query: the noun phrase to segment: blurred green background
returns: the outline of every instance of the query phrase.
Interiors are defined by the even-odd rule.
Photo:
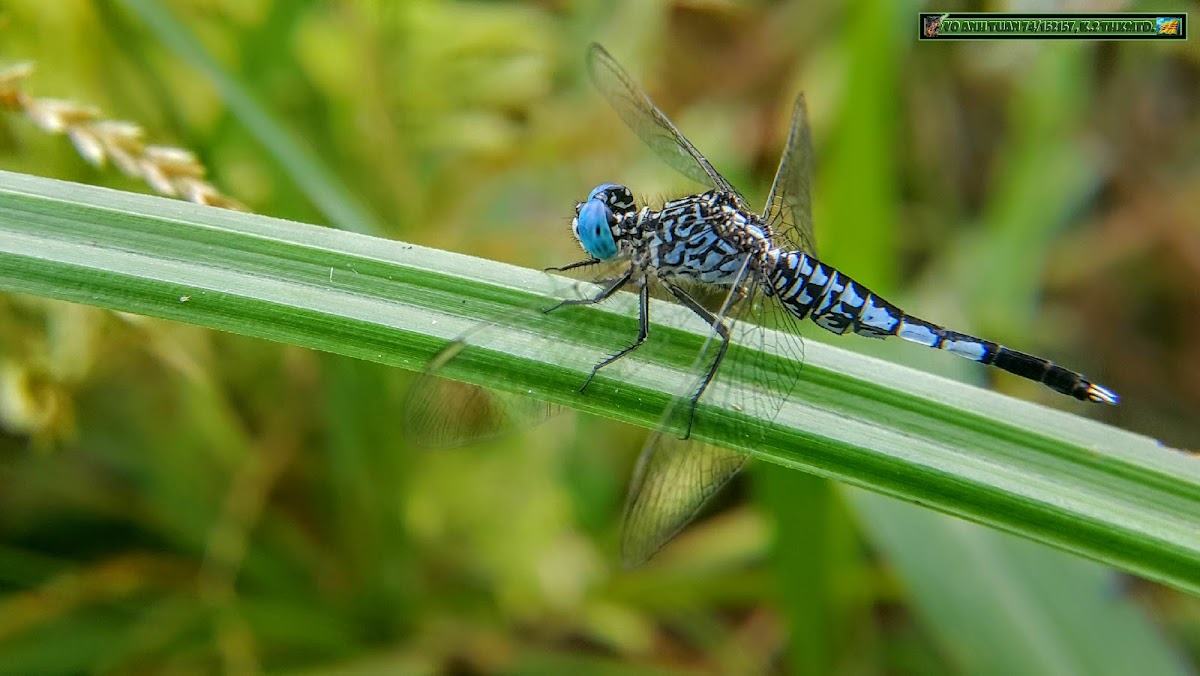
[[[1187,673],[1200,653],[1200,602],[1003,535],[799,474],[757,465],[700,521],[646,567],[626,573],[616,563],[617,524],[626,481],[645,431],[569,415],[495,444],[433,453],[406,447],[396,425],[411,373],[197,328],[21,296],[0,295],[0,673],[900,673]],[[916,42],[917,11],[1031,9],[1022,3],[624,1],[444,2],[7,0],[0,8],[0,60],[37,62],[26,92],[87,103],[145,127],[150,141],[194,149],[218,186],[256,212],[361,231],[538,268],[576,260],[570,208],[596,184],[615,180],[654,200],[696,190],[641,147],[587,82],[582,63],[587,42],[601,40],[720,170],[756,202],[766,196],[796,92],[807,92],[818,158],[814,200],[820,256],[923,317],[1055,359],[1119,391],[1123,404],[1103,411],[932,351],[846,338],[836,343],[1102,419],[1182,448],[1200,448],[1200,214],[1200,49],[1197,42]],[[82,162],[69,142],[9,113],[0,127],[0,168],[137,191],[143,184]],[[1157,11],[1189,4],[1102,2],[1088,10]],[[1078,3],[1037,4],[1038,11],[1079,10]]]

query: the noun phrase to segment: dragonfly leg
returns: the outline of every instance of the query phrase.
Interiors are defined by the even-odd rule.
[[[590,374],[580,389],[580,393],[584,391],[600,370],[632,352],[641,346],[647,338],[649,330],[649,288],[646,284],[642,284],[639,294],[639,326],[638,335],[634,343],[594,366]]]
[[[630,269],[614,280],[613,280],[594,297],[590,298],[576,299],[566,299],[558,303],[558,304],[543,311],[544,315],[566,306],[583,305],[592,305],[602,302],[610,297],[623,286],[630,281],[632,274],[632,269]]]
[[[594,258],[572,263],[562,266],[557,266],[547,267],[542,270],[545,272],[564,272],[584,267],[594,266],[602,262],[599,259]]]
[[[721,318],[714,314],[690,296],[687,292],[673,284],[665,283],[668,290],[683,304],[703,319],[719,335],[720,343],[717,354],[701,383],[689,399],[688,426],[682,440],[686,440],[690,437],[695,411],[698,401],[714,378],[718,368],[723,360],[730,341],[730,334],[728,328]],[[726,308],[730,309],[746,295],[745,290],[737,286],[733,292],[736,296]]]

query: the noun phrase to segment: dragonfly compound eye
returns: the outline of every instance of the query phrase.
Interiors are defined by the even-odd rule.
[[[574,223],[575,235],[586,252],[595,258],[603,260],[610,258],[616,254],[617,249],[610,226],[615,222],[616,217],[603,199],[591,197],[579,210]]]

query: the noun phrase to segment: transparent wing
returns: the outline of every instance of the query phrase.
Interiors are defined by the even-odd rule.
[[[404,435],[409,442],[425,448],[448,448],[500,437],[539,423],[567,409],[527,396],[498,391],[441,377],[447,366],[453,362],[484,333],[494,330],[527,327],[547,319],[545,303],[539,299],[522,308],[505,307],[488,320],[482,321],[448,344],[434,355],[410,388],[404,404],[402,425]],[[596,285],[606,286],[617,277],[621,262],[582,266],[577,272],[586,272]],[[559,290],[566,297],[582,297],[595,292],[579,287],[586,280],[576,279],[570,286]],[[486,316],[491,310],[479,308]]]
[[[668,432],[656,432],[651,436],[635,468],[625,508],[621,545],[622,562],[628,568],[643,564],[693,519],[708,499],[729,481],[746,464],[747,456],[703,442],[678,439]]]
[[[403,429],[407,439],[415,445],[428,448],[449,448],[500,437],[538,423],[563,411],[562,407],[527,397],[500,392],[436,376],[442,369],[466,349],[468,342],[464,336],[452,342],[436,354],[409,390],[404,407]]]
[[[728,181],[724,179],[650,99],[648,95],[601,45],[594,43],[589,48],[587,60],[589,72],[595,85],[628,127],[667,164],[689,178],[699,183],[711,186],[741,197]]]
[[[800,94],[794,105],[790,131],[762,217],[772,230],[772,236],[777,245],[816,254],[811,207],[811,184],[813,155],[811,135],[804,95]]]
[[[629,568],[648,560],[696,516],[710,497],[736,475],[748,460],[745,455],[698,440],[708,422],[696,419],[690,439],[680,439],[669,430],[686,428],[691,411],[690,396],[697,390],[720,347],[715,335],[707,340],[693,366],[694,378],[686,391],[673,398],[655,433],[648,440],[637,463],[626,502],[621,546],[623,563]],[[717,317],[730,326],[731,345],[714,378],[699,401],[745,414],[734,433],[750,445],[758,445],[797,383],[803,360],[803,346],[794,317],[747,279],[746,296],[733,304],[731,295],[722,294],[719,304],[708,301]]]

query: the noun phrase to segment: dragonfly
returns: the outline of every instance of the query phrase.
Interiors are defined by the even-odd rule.
[[[637,333],[628,345],[595,364],[579,390],[584,391],[601,371],[635,352],[649,339],[652,292],[691,310],[709,336],[696,356],[690,385],[671,401],[636,463],[624,509],[620,556],[628,568],[648,560],[696,516],[708,500],[745,466],[747,455],[692,438],[696,407],[719,375],[759,384],[758,388],[727,388],[715,395],[761,428],[744,430],[751,441],[768,427],[795,386],[804,357],[798,324],[806,318],[833,334],[853,333],[878,340],[893,336],[1007,371],[1083,401],[1116,405],[1117,393],[1053,362],[907,314],[843,272],[817,258],[811,210],[812,140],[803,93],[794,102],[790,130],[765,207],[760,213],[708,161],[601,45],[592,43],[587,54],[588,71],[594,84],[628,128],[673,169],[708,188],[704,192],[665,202],[659,209],[638,204],[628,186],[603,182],[576,204],[570,228],[587,258],[548,271],[608,270],[595,295],[565,300],[543,312],[605,302],[625,288],[637,293]],[[558,412],[557,406],[440,379],[437,372],[465,349],[468,341],[462,338],[441,350],[414,385],[406,409],[405,429],[412,439],[424,445],[450,446],[500,434]]]

